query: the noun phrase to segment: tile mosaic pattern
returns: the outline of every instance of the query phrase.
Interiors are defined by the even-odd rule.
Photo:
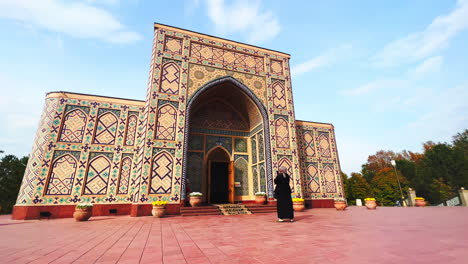
[[[138,115],[136,114],[130,114],[127,119],[127,127],[125,133],[125,145],[128,146],[132,146],[135,144],[136,134],[137,129]]]
[[[180,66],[173,62],[169,62],[165,64],[164,65],[162,70],[161,79],[160,92],[164,93],[177,95],[179,93],[180,71]]]
[[[172,155],[164,151],[157,154],[153,160],[153,165],[151,181],[151,187],[150,194],[170,194],[172,185],[173,163],[173,159]]]
[[[234,164],[235,174],[234,172],[235,178],[235,182],[240,182],[241,186],[235,188],[235,195],[249,195],[249,189],[248,168],[248,156],[246,155],[235,155],[235,160]]]
[[[108,158],[103,155],[99,155],[90,162],[89,164],[85,186],[84,195],[103,195],[107,194],[107,186],[110,175],[111,166],[111,162]]]
[[[63,124],[59,141],[63,142],[78,143],[82,141],[85,130],[85,127],[87,119],[87,115],[80,109],[76,109],[66,114]]]
[[[317,123],[300,121],[296,123],[296,127],[298,142],[298,148],[300,155],[300,160],[301,174],[303,185],[303,194],[305,199],[329,199],[333,198],[344,197],[343,189],[340,174],[340,169],[333,128],[332,125]]]
[[[118,122],[117,118],[113,113],[109,112],[106,113],[101,115],[100,115],[97,122],[97,126],[93,143],[100,144],[105,144],[112,145],[114,144],[116,135]]]
[[[257,72],[263,71],[264,61],[262,57],[252,55],[232,50],[220,48],[213,46],[195,42],[191,42],[190,49],[190,53],[191,57],[201,60],[206,60],[213,63],[217,63],[226,66],[241,67],[247,69],[253,70]]]
[[[267,101],[266,89],[266,82],[265,77],[249,74],[243,72],[235,71],[219,68],[209,66],[205,66],[191,63],[189,64],[188,97],[190,97],[201,87],[207,82],[224,76],[231,76],[244,84],[260,99],[264,105]]]
[[[117,194],[120,195],[124,195],[128,194],[129,187],[130,177],[132,166],[132,157],[130,156],[122,159],[121,163],[120,172],[118,183],[118,190]]]
[[[177,111],[172,105],[168,104],[161,106],[158,111],[157,131],[156,132],[157,139],[164,140],[171,140],[171,141],[175,140],[175,136],[177,117]]]
[[[77,162],[76,158],[69,154],[65,154],[56,160],[53,165],[51,170],[52,170],[46,190],[46,195],[70,195],[72,188],[77,168]]]
[[[322,186],[324,163],[333,164],[333,176],[339,175],[339,163],[332,130],[321,129],[326,133],[319,139],[318,131],[311,129],[313,138],[306,140],[309,147],[302,148],[303,137],[295,123],[290,74],[289,55],[232,42],[157,24],[154,35],[146,98],[144,102],[92,96],[58,93],[47,99],[23,182],[16,203],[23,205],[75,204],[79,202],[106,203],[148,203],[155,200],[162,200],[177,204],[185,196],[184,175],[191,177],[186,171],[199,167],[203,156],[196,158],[188,151],[187,108],[193,95],[211,81],[229,76],[232,83],[240,87],[261,109],[262,115],[258,121],[265,125],[257,130],[248,132],[223,130],[198,128],[202,132],[227,138],[229,142],[221,140],[216,136],[206,137],[206,144],[212,147],[221,142],[231,153],[238,147],[232,137],[250,138],[260,131],[265,136],[255,138],[257,152],[255,166],[250,167],[247,177],[253,177],[253,191],[265,190],[271,197],[273,189],[272,175],[281,164],[289,163],[296,195],[316,199],[327,197],[343,196],[341,183],[339,177],[335,179],[336,193],[322,193],[326,188]],[[76,161],[76,171],[70,188],[62,188],[61,183],[71,181],[71,175],[58,174],[61,155],[54,156],[61,151],[79,152],[79,155],[71,155]],[[318,188],[308,178],[300,177],[307,172],[306,162],[316,162],[320,181],[320,193],[313,193]],[[333,191],[331,177],[327,175],[327,191]],[[247,146],[247,152],[239,152],[250,157],[252,150]],[[128,163],[127,154],[132,154],[132,163]],[[304,156],[304,148],[307,154],[314,152],[316,156]],[[51,194],[44,195],[50,187]],[[325,142],[329,144],[329,154]],[[303,188],[309,193],[303,194]],[[190,158],[196,162],[188,162]],[[263,151],[258,152],[263,145]]]

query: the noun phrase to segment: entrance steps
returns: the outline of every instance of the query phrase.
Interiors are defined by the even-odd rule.
[[[251,212],[244,206],[246,205],[238,204],[218,204],[220,205],[216,205],[222,213],[224,215],[234,215],[247,214],[251,214]]]
[[[276,205],[267,205],[251,204],[247,204],[245,205],[249,211],[254,214],[263,213],[276,213],[277,211]]]
[[[193,216],[212,215],[223,215],[217,206],[198,206],[196,207],[182,207],[180,208],[180,212],[181,216]]]

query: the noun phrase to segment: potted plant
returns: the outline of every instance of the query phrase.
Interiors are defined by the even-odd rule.
[[[87,221],[92,215],[93,204],[89,203],[80,203],[75,207],[75,211],[73,214],[74,219],[77,221]]]
[[[153,208],[152,211],[152,215],[159,218],[165,215],[166,209],[166,205],[169,203],[166,201],[155,201],[153,202],[152,203]]]
[[[365,200],[365,205],[367,208],[368,209],[372,209],[370,210],[376,209],[377,206],[375,198],[367,198],[363,199]]]
[[[258,204],[265,204],[266,200],[266,193],[264,192],[256,192],[255,195],[255,202]]]
[[[422,207],[426,206],[426,202],[424,198],[422,197],[416,197],[415,199],[415,203],[417,207]]]
[[[344,198],[335,198],[334,201],[334,205],[337,211],[338,210],[345,210],[346,206],[347,208],[346,201]]]
[[[293,203],[293,207],[294,211],[295,211],[299,212],[304,210],[305,206],[304,205],[304,199],[300,198],[294,198],[292,199]]]
[[[190,198],[189,202],[192,207],[200,206],[200,205],[202,202],[202,193],[198,192],[193,192],[189,194]]]

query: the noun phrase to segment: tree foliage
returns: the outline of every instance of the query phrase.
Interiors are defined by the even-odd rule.
[[[11,213],[12,209],[14,205],[19,191],[24,173],[28,159],[28,157],[24,157],[20,159],[13,155],[7,155],[0,159],[0,204],[1,208],[0,213],[3,214],[7,213],[7,214]]]
[[[460,187],[468,188],[468,129],[455,135],[451,144],[447,143],[437,143],[430,141],[423,143],[423,153],[418,153],[407,151],[403,151],[399,153],[387,150],[381,150],[369,156],[366,163],[362,165],[361,174],[362,179],[370,185],[370,194],[374,194],[376,199],[386,205],[393,205],[397,200],[401,200],[401,196],[393,168],[391,164],[391,160],[396,160],[396,167],[399,176],[402,180],[402,188],[411,187],[416,190],[417,195],[426,198],[430,204],[438,204],[453,197],[457,192]],[[350,203],[353,203],[351,199],[361,198],[355,195],[357,189],[362,190],[364,185],[357,176],[352,173],[350,178],[346,180],[345,191]],[[404,194],[406,197],[406,190]]]

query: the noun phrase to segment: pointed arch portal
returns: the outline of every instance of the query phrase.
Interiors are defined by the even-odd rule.
[[[273,196],[272,192],[273,188],[271,158],[269,122],[268,115],[265,106],[249,88],[231,76],[225,76],[209,82],[196,91],[187,103],[186,121],[184,137],[184,158],[181,197],[185,200],[186,190],[186,180],[188,176],[187,166],[188,160],[189,145],[198,147],[200,152],[205,152],[205,163],[202,174],[206,176],[205,186],[211,182],[208,177],[212,172],[208,158],[212,155],[207,151],[221,151],[221,148],[216,148],[216,146],[222,146],[224,151],[230,158],[229,162],[227,166],[233,167],[235,160],[235,152],[234,140],[228,136],[236,134],[246,135],[248,137],[257,131],[262,131],[264,148],[262,148],[262,155],[265,163],[261,168],[265,168],[266,180],[266,189],[269,197]],[[197,131],[211,131],[207,133],[213,136],[207,136],[206,140],[198,139],[196,145],[190,134]],[[239,188],[247,189],[247,182],[242,182],[246,185]],[[209,188],[205,188],[206,192],[210,192]],[[223,132],[225,136],[218,134]]]

